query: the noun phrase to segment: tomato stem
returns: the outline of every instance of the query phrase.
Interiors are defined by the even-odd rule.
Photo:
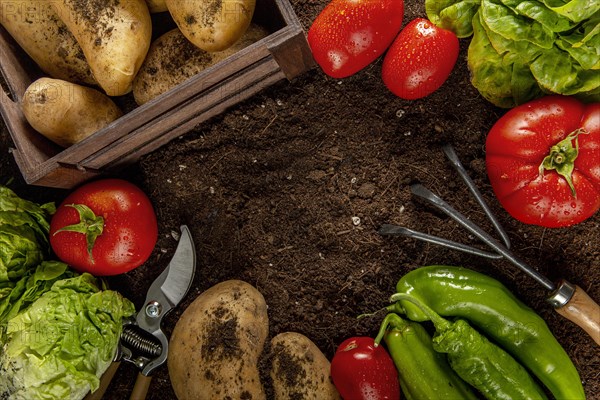
[[[90,257],[91,262],[94,263],[92,252],[97,237],[103,233],[104,223],[104,218],[101,216],[96,216],[92,210],[88,206],[81,204],[71,204],[66,205],[73,208],[78,212],[80,219],[79,223],[63,227],[55,232],[54,234],[65,231],[80,233],[86,235],[87,251]]]
[[[540,177],[542,177],[545,170],[554,170],[565,179],[571,190],[573,197],[576,197],[576,191],[572,180],[572,176],[574,169],[574,163],[579,153],[579,147],[578,136],[581,134],[589,134],[584,128],[580,128],[567,135],[567,137],[551,147],[550,152],[544,159],[540,165],[539,170]],[[575,147],[573,147],[573,140],[575,140]]]

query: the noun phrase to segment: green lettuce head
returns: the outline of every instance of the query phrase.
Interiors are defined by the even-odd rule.
[[[12,282],[16,281],[23,277],[28,269],[34,268],[49,255],[50,247],[48,238],[50,217],[55,213],[55,207],[53,203],[41,205],[19,198],[12,190],[0,185],[0,300],[13,287]]]
[[[426,0],[427,17],[438,26],[452,31],[459,37],[464,38],[472,35],[467,58],[472,83],[484,98],[499,107],[510,108],[546,94],[558,94],[576,97],[585,102],[600,102],[600,1],[596,0]]]
[[[86,273],[81,275],[55,281],[49,291],[42,294],[25,309],[6,322],[2,336],[4,345],[0,353],[0,398],[9,400],[64,399],[81,399],[91,390],[97,390],[101,376],[111,363],[116,352],[124,318],[131,316],[135,311],[133,304],[115,291],[102,290],[93,276]]]

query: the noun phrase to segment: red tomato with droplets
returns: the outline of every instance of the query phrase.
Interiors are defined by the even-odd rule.
[[[459,50],[459,42],[457,37],[453,32],[438,27],[425,18],[417,18],[409,23],[400,33],[389,49],[384,59],[382,69],[382,76],[385,86],[397,96],[404,99],[411,100],[424,97],[434,92],[447,80],[458,58]]]
[[[158,231],[156,216],[150,201],[143,191],[132,183],[119,179],[103,179],[82,185],[65,198],[52,218],[50,226],[50,242],[53,250],[58,258],[80,272],[88,272],[96,276],[116,275],[127,272],[143,264],[150,256],[157,241]]]
[[[560,96],[546,96],[511,109],[496,122],[488,134],[486,142],[486,163],[489,179],[496,196],[508,213],[521,222],[552,228],[569,226],[584,221],[600,209],[600,103],[584,104],[572,97]]]
[[[343,78],[353,75],[370,64],[385,52],[400,31],[402,25],[404,10],[404,0],[332,0],[317,17],[309,29],[307,36],[312,53],[315,60],[326,74],[334,78]]]
[[[373,337],[354,337],[345,340],[338,348],[331,362],[330,373],[334,385],[343,399],[348,400],[398,400],[400,396],[400,386],[397,369],[389,353],[381,346],[375,346]]]

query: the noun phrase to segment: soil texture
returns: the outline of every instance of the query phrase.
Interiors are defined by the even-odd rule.
[[[180,224],[189,225],[197,247],[198,267],[191,291],[177,309],[167,316],[162,327],[169,336],[178,317],[197,295],[216,283],[233,278],[249,282],[262,292],[268,305],[269,339],[282,332],[297,331],[309,337],[330,360],[342,340],[357,335],[376,336],[383,314],[357,319],[359,314],[372,313],[386,306],[400,276],[413,269],[430,264],[462,265],[495,277],[543,317],[578,369],[589,399],[600,398],[600,350],[579,327],[560,316],[544,301],[549,292],[506,260],[489,260],[418,241],[397,237],[383,237],[377,233],[382,224],[392,223],[475,246],[481,243],[451,219],[412,197],[409,184],[421,182],[497,238],[492,226],[440,149],[443,143],[452,144],[467,170],[510,237],[513,251],[534,268],[554,281],[564,278],[582,287],[594,300],[600,301],[600,214],[570,228],[550,229],[520,223],[503,210],[492,192],[485,169],[485,135],[504,111],[485,101],[471,85],[466,62],[468,40],[462,40],[460,58],[448,81],[440,89],[422,100],[402,101],[387,90],[381,79],[381,59],[348,79],[331,79],[316,68],[291,81],[281,81],[203,124],[115,175],[137,183],[151,198],[159,220],[159,241],[149,262],[126,275],[110,278],[109,283],[141,307],[150,284],[167,264],[175,248]],[[68,191],[26,185],[12,157],[10,137],[2,123],[0,166],[0,182],[7,183],[22,197],[41,202],[62,200]],[[107,400],[128,398],[138,372],[132,364],[121,364],[106,396]],[[166,365],[154,372],[148,400],[175,399]],[[306,30],[324,7],[327,0],[292,0],[292,4]],[[422,1],[406,1],[404,24],[425,13]],[[268,373],[268,343],[260,369],[268,395],[272,395]]]

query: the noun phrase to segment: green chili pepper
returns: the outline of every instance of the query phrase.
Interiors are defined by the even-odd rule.
[[[434,325],[436,332],[433,337],[433,347],[435,351],[447,354],[448,360],[451,367],[461,378],[481,392],[486,399],[503,400],[522,400],[547,399],[545,393],[535,382],[522,365],[500,347],[493,343],[473,328],[463,319],[458,319],[453,322],[444,319],[427,306],[412,296],[405,294],[397,294],[395,299],[409,301],[418,307]]]
[[[438,314],[445,317],[457,317],[465,319],[513,356],[543,383],[557,399],[578,400],[586,398],[579,374],[569,357],[553,335],[543,319],[519,300],[504,286],[498,281],[488,276],[466,268],[434,265],[415,269],[401,278],[396,287],[397,292],[409,294],[425,304]],[[428,317],[421,309],[406,301],[400,301],[387,308],[391,311],[405,313],[412,321],[426,321]]]
[[[450,367],[444,355],[437,352],[433,349],[431,337],[422,325],[416,322],[404,320],[396,314],[390,313],[384,318],[375,341],[376,346],[384,339],[388,350],[396,366],[402,391],[407,400],[431,399],[460,400],[474,400],[478,398],[470,388]]]

